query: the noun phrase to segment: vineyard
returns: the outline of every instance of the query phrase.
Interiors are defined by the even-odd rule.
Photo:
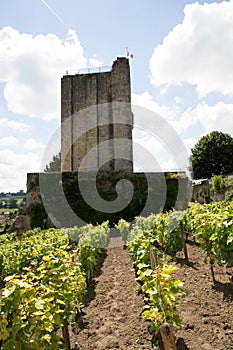
[[[109,238],[110,230],[107,222],[97,226],[88,225],[80,228],[52,229],[44,231],[37,229],[26,232],[20,241],[14,233],[0,236],[0,286],[1,290],[0,311],[0,341],[1,349],[78,349],[82,350],[127,349],[146,349],[150,348],[186,350],[212,349],[233,350],[233,279],[233,202],[221,202],[203,205],[194,204],[184,212],[173,211],[156,215],[152,213],[148,218],[137,217],[132,225],[121,218],[116,227],[122,237],[125,249],[120,245],[115,247],[108,244],[120,238]]]
[[[0,257],[1,277],[0,283],[3,288],[0,306],[1,316],[0,341],[1,349],[64,349],[70,348],[67,322],[81,309],[87,281],[90,279],[104,246],[106,246],[109,232],[108,223],[105,223],[98,227],[90,225],[80,229],[76,228],[61,230],[52,229],[44,231],[37,229],[27,232],[19,242],[15,235],[1,235],[1,253]],[[77,242],[75,249],[69,252],[72,241]],[[62,328],[63,337],[59,336],[57,331]]]

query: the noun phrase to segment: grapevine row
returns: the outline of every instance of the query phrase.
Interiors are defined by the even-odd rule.
[[[131,230],[129,224],[125,220],[121,219],[116,226],[120,231],[124,240],[136,270],[137,280],[140,284],[139,290],[144,294],[145,307],[141,317],[150,321],[150,330],[153,334],[153,344],[162,348],[161,331],[162,325],[182,326],[182,321],[177,311],[175,296],[184,294],[181,281],[173,279],[172,274],[176,268],[173,264],[168,264],[163,251],[168,251],[173,255],[178,251],[182,249],[182,241],[179,232],[179,222],[181,213],[177,212],[175,213],[171,212],[169,213],[156,215],[152,214],[147,218],[137,217]],[[152,258],[151,253],[155,252],[155,242],[157,247],[159,244],[161,249],[156,249],[155,263],[152,267]]]
[[[161,326],[165,321],[175,326],[182,326],[182,321],[177,313],[175,297],[180,294],[184,294],[182,288],[182,283],[178,280],[172,280],[172,272],[177,268],[173,265],[168,264],[164,253],[168,253],[174,257],[178,251],[184,249],[186,261],[188,258],[184,233],[186,234],[186,238],[191,235],[205,252],[206,256],[206,260],[209,260],[214,283],[215,283],[213,264],[216,263],[229,267],[233,266],[233,202],[223,202],[203,205],[193,203],[191,207],[184,212],[172,211],[167,213],[153,214],[146,218],[142,217],[136,217],[133,225],[121,219],[116,226],[119,230],[136,268],[137,279],[141,285],[140,289],[144,293],[146,305],[143,313],[143,317],[151,321],[151,331],[156,333],[155,344],[159,342],[159,331]],[[151,254],[152,250],[155,252],[155,266],[152,266],[153,260]]]
[[[184,230],[189,234],[194,237],[196,241],[205,252],[206,256],[206,261],[210,262],[213,281],[215,284],[215,280],[213,268],[215,262],[220,265],[224,265],[227,267],[232,267],[233,265],[233,202],[216,202],[208,204],[195,204],[185,211],[183,222]]]
[[[16,349],[46,350],[65,349],[70,348],[69,339],[67,335],[67,325],[70,319],[74,319],[77,312],[82,306],[83,297],[86,291],[87,281],[90,277],[101,253],[107,243],[109,231],[108,222],[96,227],[89,225],[86,229],[78,228],[60,230],[52,229],[44,231],[37,229],[27,232],[19,242],[14,234],[1,237],[0,258],[2,293],[0,304],[0,346],[1,350]],[[61,327],[63,330],[64,339],[60,336],[58,332]],[[71,251],[71,246],[75,236],[76,245]]]

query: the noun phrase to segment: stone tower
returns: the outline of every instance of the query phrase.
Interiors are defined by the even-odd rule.
[[[130,71],[129,62],[127,58],[118,58],[114,62],[110,71],[105,72],[82,74],[69,75],[63,76],[61,83],[61,152],[62,172],[91,171],[101,170],[110,171],[133,171],[132,139],[133,117],[131,106]]]

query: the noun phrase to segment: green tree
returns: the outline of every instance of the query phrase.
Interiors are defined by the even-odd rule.
[[[193,149],[191,149],[191,155],[190,160],[192,168],[192,177],[195,179],[206,178],[210,178],[214,175],[222,175],[227,174],[233,172],[233,164],[232,160],[233,154],[233,139],[230,134],[224,133],[218,131],[214,131],[202,137],[195,145]]]
[[[9,209],[13,209],[17,208],[17,199],[12,197],[9,199],[9,204],[8,205]]]
[[[61,153],[59,152],[60,153],[54,156],[53,157],[48,166],[47,164],[44,170],[44,172],[60,172],[61,170]]]

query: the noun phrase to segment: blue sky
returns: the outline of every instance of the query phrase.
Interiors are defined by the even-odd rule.
[[[161,143],[158,132],[153,130],[153,118],[146,125],[139,119],[145,130],[141,132],[135,127],[134,139],[152,152],[161,169],[185,169],[188,164],[187,159],[191,148],[200,137],[214,129],[233,134],[233,0],[223,1],[147,0],[90,1],[68,0],[17,0],[2,0],[0,17],[0,191],[15,191],[26,187],[26,173],[40,171],[42,154],[45,148],[60,122],[60,80],[67,70],[75,70],[87,67],[110,66],[117,56],[126,56],[126,47],[135,55],[131,61],[132,103],[151,110],[163,117],[173,129],[187,151],[187,157],[179,164],[172,158],[173,150]],[[145,170],[158,170],[149,168],[145,164]],[[152,135],[147,130],[153,131]]]

